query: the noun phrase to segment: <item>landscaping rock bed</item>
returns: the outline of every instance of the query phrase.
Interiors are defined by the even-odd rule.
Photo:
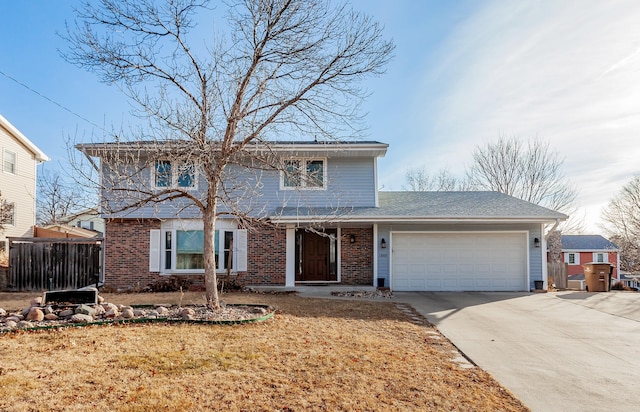
[[[373,291],[361,291],[357,290],[347,291],[337,291],[331,292],[332,296],[344,297],[355,298],[392,298],[394,297],[392,293],[389,289],[378,289]]]
[[[126,306],[105,302],[103,298],[98,295],[98,303],[93,305],[89,304],[69,305],[42,305],[43,299],[39,297],[32,299],[31,305],[20,311],[10,312],[0,307],[0,333],[21,329],[29,329],[50,328],[99,323],[119,323],[152,321],[169,322],[220,323],[239,323],[263,320],[273,315],[273,308],[261,305],[224,305],[220,310],[212,310],[204,305],[183,307],[167,305]]]

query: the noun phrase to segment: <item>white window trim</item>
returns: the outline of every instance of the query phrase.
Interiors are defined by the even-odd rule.
[[[299,158],[291,158],[286,161],[295,161],[304,162],[304,168],[300,168],[305,175],[301,178],[301,186],[285,186],[285,171],[280,171],[280,190],[327,190],[327,158],[319,157],[301,157]],[[322,181],[323,185],[319,187],[312,186],[310,187],[306,186],[306,179],[305,179],[307,171],[306,163],[310,161],[323,161],[323,177]]]
[[[592,262],[601,263],[608,263],[608,252],[593,252],[592,257]],[[597,255],[603,255],[603,260],[602,262],[598,262],[597,257]]]
[[[18,164],[17,157],[17,153],[14,152],[8,149],[3,149],[2,169],[3,173],[14,175],[16,175],[17,169],[17,162]],[[13,155],[13,170],[12,172],[8,171],[5,170],[5,163],[7,160],[7,154],[9,153]]]
[[[162,274],[203,274],[205,269],[166,269],[166,249],[164,241],[167,232],[172,232],[171,243],[171,255],[172,266],[175,265],[177,249],[176,246],[177,238],[176,231],[197,230],[203,230],[203,223],[199,220],[188,220],[175,219],[162,222],[158,240],[157,251],[152,244],[150,247],[150,268],[152,262],[158,261],[159,265],[159,272]],[[224,232],[234,232],[234,239],[232,263],[231,273],[243,272],[247,270],[247,235],[246,230],[237,228],[237,226],[233,220],[225,219],[217,219],[215,228],[218,232],[218,244],[224,245]],[[227,269],[224,268],[222,259],[219,259],[216,273],[225,273]],[[224,257],[224,249],[220,248],[219,253]]]
[[[565,256],[564,262],[572,266],[580,265],[580,252],[565,252],[564,256]],[[569,255],[572,254],[574,255],[574,263],[570,263]]]
[[[178,183],[179,174],[177,165],[183,164],[174,161],[170,159],[155,159],[151,167],[151,185],[154,190],[168,190],[175,189],[191,191],[193,190],[197,190],[199,181],[198,167],[194,164],[193,186],[179,186]],[[170,162],[171,166],[171,185],[166,187],[164,186],[156,186],[156,161],[166,161]]]

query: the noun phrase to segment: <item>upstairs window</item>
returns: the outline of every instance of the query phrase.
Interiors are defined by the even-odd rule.
[[[167,160],[156,160],[153,171],[153,179],[154,187],[158,189],[168,189],[172,188],[189,189],[196,189],[196,169],[194,163],[178,163]]]
[[[608,263],[608,253],[593,253],[593,262],[600,263]]]
[[[3,171],[7,173],[14,174],[16,173],[16,153],[10,151],[5,149],[3,155]]]
[[[566,253],[565,256],[565,262],[569,264],[570,265],[579,265],[580,263],[580,257],[579,253]]]
[[[324,189],[326,182],[326,161],[323,159],[291,159],[286,162],[285,169],[282,173],[281,186],[284,189]]]

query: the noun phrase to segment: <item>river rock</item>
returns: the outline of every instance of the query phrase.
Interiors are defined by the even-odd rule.
[[[122,311],[121,316],[126,319],[129,319],[134,317],[134,312],[132,308],[125,307]]]
[[[54,313],[48,313],[44,315],[44,319],[52,321],[58,319],[58,316]]]
[[[44,316],[45,316],[42,310],[38,307],[32,307],[27,315],[26,320],[29,321],[36,321],[38,322],[44,320]]]
[[[189,320],[194,319],[195,311],[191,308],[183,308],[179,313],[182,318],[182,319]]]
[[[92,319],[96,312],[96,310],[92,307],[87,305],[81,304],[83,305],[78,305],[78,307],[76,307],[75,312],[77,314],[83,314],[88,315],[92,317]]]
[[[67,309],[60,311],[58,314],[59,317],[66,318],[73,316],[75,312],[74,311],[73,309]]]
[[[70,318],[71,322],[78,323],[86,323],[91,322],[93,321],[93,317],[85,314],[80,313],[76,313]]]
[[[17,328],[24,328],[24,329],[28,328],[32,328],[34,327],[33,323],[23,320],[17,323]]]
[[[106,309],[105,313],[103,315],[104,318],[111,319],[117,317],[119,314],[118,310],[114,308],[108,308],[110,309]]]
[[[94,317],[96,317],[104,315],[106,311],[102,305],[97,305],[94,307],[95,311]]]

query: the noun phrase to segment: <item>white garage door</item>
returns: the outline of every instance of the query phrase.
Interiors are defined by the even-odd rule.
[[[392,288],[397,291],[526,291],[527,265],[526,236],[521,233],[400,233],[392,235]]]

